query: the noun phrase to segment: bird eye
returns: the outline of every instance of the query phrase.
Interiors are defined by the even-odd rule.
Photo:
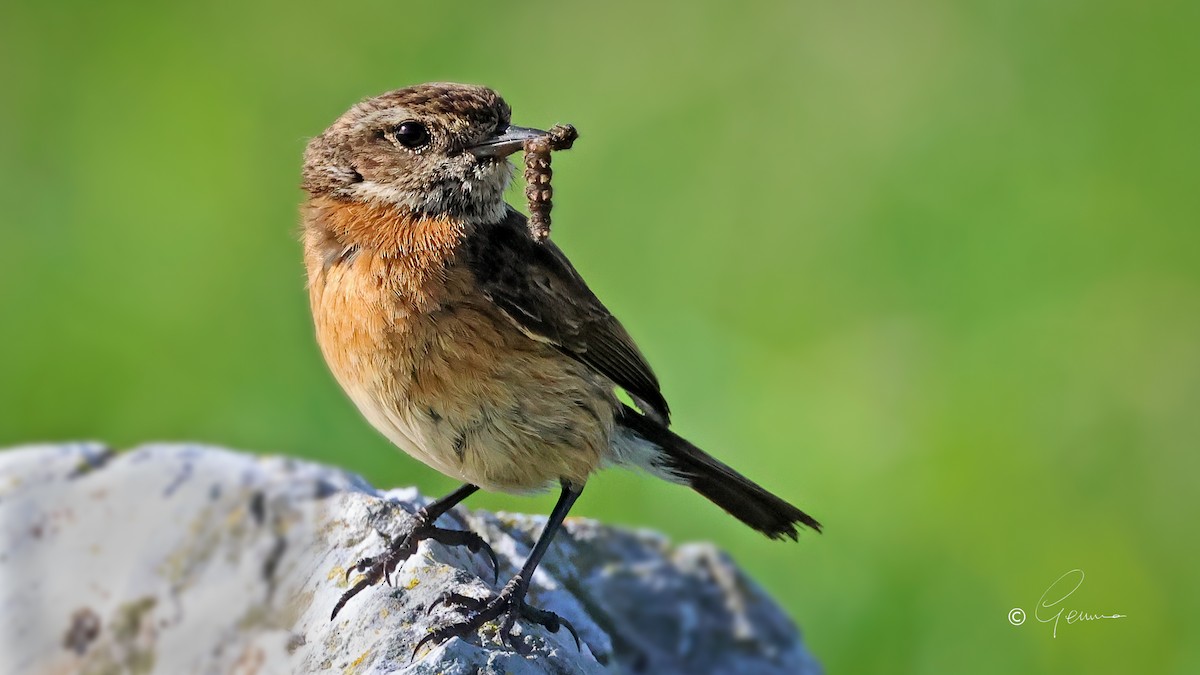
[[[415,149],[425,145],[430,141],[430,135],[425,125],[412,120],[403,122],[395,128],[393,134],[397,141],[402,145],[411,149]]]

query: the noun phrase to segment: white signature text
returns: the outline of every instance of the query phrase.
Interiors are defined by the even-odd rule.
[[[1053,623],[1053,637],[1057,638],[1057,630],[1061,620],[1068,625],[1078,623],[1106,619],[1128,618],[1125,614],[1099,614],[1068,608],[1063,604],[1082,584],[1086,574],[1080,569],[1073,569],[1062,575],[1046,589],[1039,600],[1035,612],[1035,618],[1042,623]]]

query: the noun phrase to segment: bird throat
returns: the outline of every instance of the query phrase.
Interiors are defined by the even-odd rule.
[[[415,215],[392,205],[379,205],[344,201],[327,197],[312,197],[302,207],[306,264],[310,287],[319,287],[335,278],[346,279],[348,274],[366,284],[371,277],[384,286],[400,285],[404,288],[390,288],[389,292],[416,304],[423,304],[445,274],[471,226],[461,220],[443,216],[435,217]]]
[[[417,268],[444,263],[466,236],[468,225],[461,220],[445,216],[436,217],[416,214],[389,204],[367,204],[342,201],[326,197],[313,197],[303,206],[305,238],[322,240],[325,247],[332,246],[339,249],[357,249],[363,253],[390,259],[406,259]]]

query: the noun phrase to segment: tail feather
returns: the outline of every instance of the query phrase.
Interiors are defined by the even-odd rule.
[[[794,540],[798,538],[798,525],[807,526],[820,533],[820,523],[799,509],[771,493],[652,419],[626,406],[618,417],[618,422],[661,450],[654,460],[656,464],[744,523],[773,539],[788,537]]]

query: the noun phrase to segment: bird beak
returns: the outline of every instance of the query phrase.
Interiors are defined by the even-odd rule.
[[[526,140],[547,136],[548,132],[538,129],[515,126],[509,126],[504,132],[468,149],[476,158],[502,158],[522,149]]]

